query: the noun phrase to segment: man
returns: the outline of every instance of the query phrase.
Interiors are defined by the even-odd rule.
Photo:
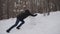
[[[20,29],[19,27],[21,27],[26,22],[23,20],[29,16],[32,16],[35,17],[37,14],[34,15],[30,13],[30,11],[28,9],[27,10],[25,10],[25,12],[18,15],[17,17],[16,23],[5,32],[8,32],[9,33],[11,31],[12,28],[16,27],[17,29]],[[19,21],[21,21],[21,24],[19,26],[18,23],[19,23]],[[18,26],[17,25],[18,25]],[[17,26],[17,27],[16,27]]]

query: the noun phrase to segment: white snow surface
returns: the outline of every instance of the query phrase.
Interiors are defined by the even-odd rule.
[[[43,16],[43,14],[36,13],[39,14],[35,17],[30,16],[28,17],[23,21],[25,21],[25,25],[24,23],[20,30],[16,29],[16,27],[11,30],[10,33],[7,33],[6,30],[12,26],[16,21],[16,18],[12,18],[3,20],[0,20],[0,34],[60,34],[60,11],[56,11],[58,12],[51,12],[49,16]],[[20,21],[18,25],[21,23]]]

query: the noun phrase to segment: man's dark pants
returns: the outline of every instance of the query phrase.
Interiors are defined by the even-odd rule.
[[[7,32],[10,32],[10,30],[17,26],[17,29],[21,29],[19,27],[20,27],[25,23],[23,20],[20,20],[17,18],[16,23],[7,30]],[[19,23],[19,21],[23,22],[20,25],[17,24]],[[17,25],[18,25],[18,26]]]

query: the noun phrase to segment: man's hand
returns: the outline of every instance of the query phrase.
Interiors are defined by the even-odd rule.
[[[37,16],[37,14],[34,15]]]
[[[32,16],[34,17],[38,15],[36,14],[34,15]]]

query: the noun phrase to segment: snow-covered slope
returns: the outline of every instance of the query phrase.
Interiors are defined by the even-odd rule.
[[[21,28],[20,30],[15,29],[17,28],[12,29],[10,33],[7,33],[6,30],[14,24],[16,20],[16,18],[12,18],[4,20],[0,20],[0,34],[60,34],[60,12],[59,11],[57,12],[50,12],[52,13],[48,16],[43,16],[43,14],[40,14],[36,13],[39,14],[35,17],[30,16],[24,20],[25,22],[25,23]],[[18,23],[18,25],[19,25],[19,24]]]

